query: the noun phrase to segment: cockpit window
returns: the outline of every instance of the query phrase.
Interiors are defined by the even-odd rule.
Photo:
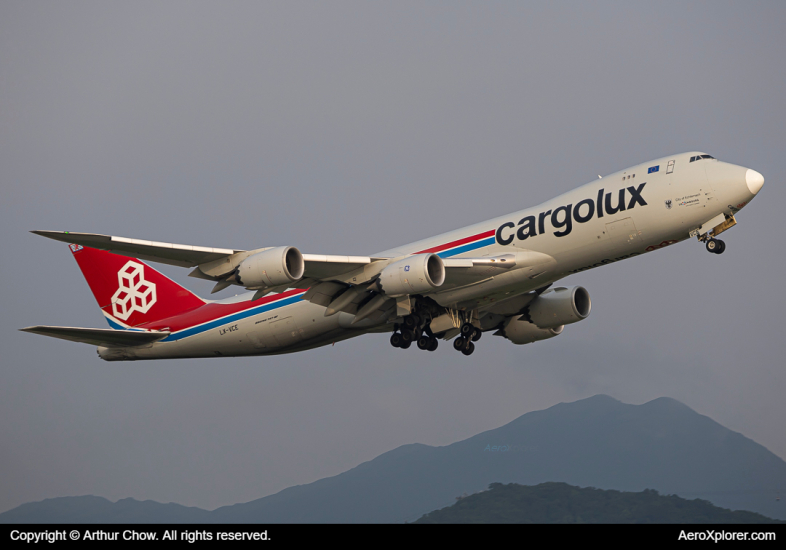
[[[715,158],[709,155],[701,155],[701,158],[704,159],[713,159]]]
[[[705,155],[700,155],[694,156],[690,158],[690,162],[692,162],[703,159],[716,159],[710,155],[703,154]]]

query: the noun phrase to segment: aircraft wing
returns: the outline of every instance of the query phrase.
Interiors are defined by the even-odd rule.
[[[311,288],[304,296],[305,300],[325,306],[330,314],[340,311],[356,314],[358,318],[371,316],[391,308],[391,302],[380,297],[373,301],[375,289],[370,286],[391,258],[302,254],[305,269],[302,278],[294,282],[271,287],[246,287],[257,291],[253,300],[272,292],[281,292],[289,288]],[[116,254],[183,267],[195,267],[190,276],[215,281],[214,293],[236,283],[235,272],[243,260],[268,248],[247,251],[234,249],[213,248],[143,240],[97,234],[38,230],[33,233],[60,241],[108,251]],[[515,254],[505,254],[492,257],[462,258],[447,258],[443,260],[446,273],[445,284],[438,290],[456,289],[490,279],[512,268],[523,268],[533,271],[533,278],[538,268],[554,260],[550,256],[532,251],[520,251]],[[80,341],[73,333],[52,333],[47,335]],[[83,338],[87,333],[79,333]],[[101,345],[112,345],[105,342]]]
[[[108,347],[125,347],[149,344],[167,337],[170,332],[148,332],[129,330],[98,329],[75,327],[36,326],[19,329],[25,332],[53,337],[76,342]]]
[[[37,230],[31,232],[39,235],[71,244],[77,244],[135,258],[183,267],[191,267],[225,258],[239,252],[245,252],[240,250],[213,248],[158,242],[97,234]]]
[[[236,249],[213,248],[136,239],[98,234],[37,230],[31,232],[45,237],[71,244],[77,244],[139,259],[183,267],[200,267],[199,271],[192,273],[195,277],[213,280],[219,280],[234,269],[243,259],[263,249],[248,251]],[[305,266],[304,278],[316,280],[330,279],[363,267],[379,259],[367,257],[303,254]]]
[[[398,308],[400,300],[376,294],[380,291],[372,276],[356,282],[344,278],[311,282],[298,288],[310,288],[301,299],[326,307],[326,315],[331,315],[340,311],[355,315],[354,324],[368,317],[373,319],[394,307]],[[445,268],[445,280],[442,286],[434,289],[433,294],[456,291],[464,287],[471,286],[500,275],[513,268],[526,270],[526,274],[533,279],[546,272],[556,261],[550,256],[530,250],[520,250],[515,254],[505,254],[493,256],[462,258],[447,258],[442,260]],[[372,268],[368,272],[379,271]]]

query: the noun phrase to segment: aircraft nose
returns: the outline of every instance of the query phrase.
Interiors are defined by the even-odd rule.
[[[759,192],[762,187],[764,183],[764,177],[758,172],[752,169],[748,169],[745,175],[746,183],[748,188],[753,195],[755,195]]]

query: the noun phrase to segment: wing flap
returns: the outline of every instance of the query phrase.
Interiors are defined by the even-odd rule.
[[[522,270],[530,280],[542,275],[551,269],[556,265],[556,260],[549,255],[535,251],[522,249],[513,254],[470,258],[447,258],[443,260],[446,270],[446,279],[439,291],[443,291],[478,284],[495,277],[511,269]]]
[[[327,307],[338,293],[342,290],[346,288],[347,285],[333,282],[322,282],[310,287],[308,291],[303,295],[303,299],[322,306]]]
[[[74,327],[42,326],[31,326],[19,330],[26,332],[43,335],[66,340],[100,346],[111,347],[122,347],[139,346],[153,343],[164,338],[170,334],[169,332],[150,332],[127,330],[101,329]]]
[[[351,256],[319,255],[315,254],[303,254],[303,258],[305,263],[305,277],[308,277],[319,280],[329,280],[364,267],[383,258],[379,258]]]
[[[475,258],[446,258],[442,260],[446,268],[461,268],[484,267],[493,267],[503,269],[508,269],[516,266],[517,263],[515,254],[505,254],[496,256]]]
[[[473,258],[448,258],[443,260],[446,270],[446,278],[443,287],[439,290],[477,284],[509,270],[517,266],[516,256],[512,254],[499,255],[501,256]]]

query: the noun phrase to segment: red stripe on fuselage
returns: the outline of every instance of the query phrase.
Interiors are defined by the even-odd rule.
[[[416,252],[416,254],[431,253],[436,253],[486,238],[490,237],[495,235],[495,230],[491,230],[480,234],[457,240],[452,242]]]
[[[140,325],[136,328],[148,330],[160,330],[168,328],[169,332],[175,332],[252,308],[260,306],[296,295],[302,294],[307,290],[301,289],[294,289],[275,295],[261,298],[254,301],[245,301],[231,304],[209,303],[181,315],[174,316],[150,323]]]

